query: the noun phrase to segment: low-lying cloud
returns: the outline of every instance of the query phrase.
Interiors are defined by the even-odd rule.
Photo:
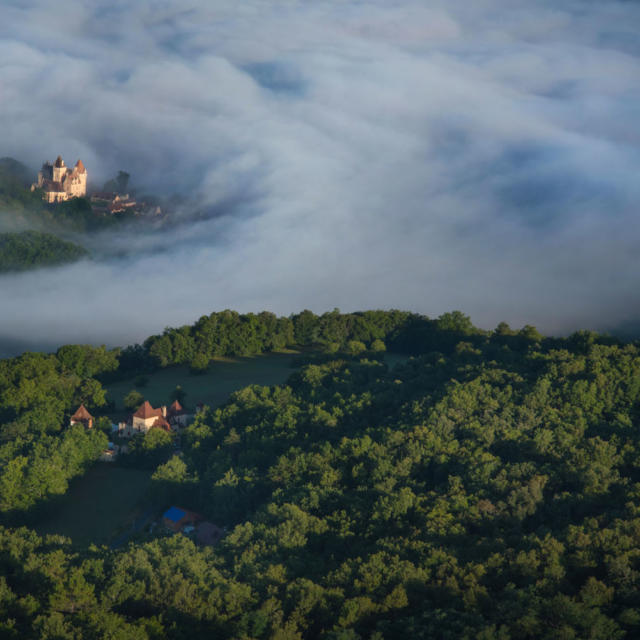
[[[637,204],[640,200],[640,83],[640,5],[628,2],[537,2],[486,0],[479,2],[323,2],[305,3],[151,0],[136,3],[33,0],[3,3],[0,9],[0,152],[36,166],[60,153],[71,163],[80,156],[97,184],[125,168],[146,191],[198,195],[216,215],[149,238],[105,233],[92,243],[128,253],[126,257],[0,277],[4,306],[0,331],[2,339],[31,339],[44,345],[81,341],[127,343],[222,308],[285,314],[301,310],[404,308],[434,316],[456,307],[482,326],[534,324],[546,332],[564,332],[584,327],[606,329],[640,320]]]

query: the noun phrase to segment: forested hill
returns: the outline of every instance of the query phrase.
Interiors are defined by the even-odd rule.
[[[35,173],[25,165],[17,160],[9,157],[2,157],[0,160],[0,186],[2,184],[3,194],[9,185],[24,188],[28,187],[33,180]]]
[[[12,158],[5,157],[0,159],[0,213],[8,211],[15,215],[27,210],[32,211],[37,211],[44,208],[40,192],[33,192],[29,190],[30,183],[34,182],[36,172],[31,170],[20,162]]]
[[[388,349],[407,354],[419,354],[431,351],[449,352],[460,340],[481,341],[494,332],[487,332],[474,326],[469,317],[458,311],[446,313],[435,319],[414,313],[396,310],[387,311],[377,310],[343,314],[337,309],[319,316],[308,310],[286,317],[279,317],[269,312],[241,314],[228,310],[203,316],[192,325],[166,329],[162,334],[149,337],[143,344],[124,349],[120,358],[120,370],[187,364],[195,371],[205,369],[211,358],[222,356],[242,356],[253,355],[293,346],[320,350],[329,357],[339,352],[355,355],[366,351],[379,352]],[[496,328],[495,333],[509,337],[509,344],[515,348],[526,348],[531,342],[543,341],[546,346],[565,343],[551,338],[544,338],[535,328],[528,325],[514,332],[503,322]]]
[[[463,314],[446,314],[435,321],[413,314],[400,314],[389,324],[385,342],[413,346],[417,355],[391,370],[380,359],[381,345],[364,344],[353,331],[344,337],[345,348],[305,367],[281,387],[249,387],[234,394],[222,409],[204,411],[183,435],[183,452],[155,469],[153,495],[200,512],[229,532],[218,546],[199,548],[184,536],[164,537],[116,551],[99,548],[79,549],[58,538],[41,539],[28,530],[0,529],[0,627],[8,638],[172,638],[323,639],[394,638],[492,639],[637,638],[640,626],[640,348],[583,331],[565,339],[545,339],[531,327],[516,332],[503,325],[490,332],[476,330]],[[45,362],[22,357],[2,370],[0,399],[15,398],[10,409],[14,438],[33,439],[47,392],[35,393],[29,368],[54,387],[67,379],[64,399],[54,405],[61,416],[70,401],[83,397],[104,403],[98,386],[81,380],[115,370],[117,353],[70,346]],[[291,317],[293,331],[310,326],[309,342],[322,336],[319,316]],[[26,454],[17,449],[12,457],[9,438],[0,463],[5,467]],[[355,327],[354,313],[334,325]]]
[[[88,255],[87,250],[76,244],[63,240],[52,234],[35,231],[25,231],[17,233],[0,233],[0,272],[15,271],[21,271],[48,266],[54,266],[76,261]]]

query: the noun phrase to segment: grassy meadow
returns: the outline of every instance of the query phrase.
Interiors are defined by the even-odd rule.
[[[133,389],[137,389],[154,407],[170,403],[171,393],[179,384],[186,393],[185,406],[192,410],[199,401],[213,408],[228,400],[229,394],[251,384],[267,385],[282,384],[294,370],[292,364],[295,354],[287,353],[272,353],[252,357],[213,360],[205,374],[192,374],[187,366],[175,366],[162,369],[147,376],[148,382],[142,387],[135,387],[135,377],[105,385],[109,396],[115,403],[116,414],[113,418],[120,418],[127,413],[123,404],[124,397]]]
[[[34,527],[39,534],[58,534],[70,537],[74,544],[82,545],[95,544],[107,544],[115,534],[127,528],[143,509],[141,502],[150,484],[152,471],[119,467],[109,463],[97,463],[82,476],[71,481],[68,491],[60,501],[55,511]]]

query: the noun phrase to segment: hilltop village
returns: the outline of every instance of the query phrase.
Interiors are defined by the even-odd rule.
[[[88,172],[80,158],[73,168],[67,167],[59,154],[54,163],[48,161],[44,162],[35,182],[31,186],[31,191],[42,189],[42,199],[49,204],[65,202],[75,198],[89,198],[93,213],[104,216],[127,213],[138,215],[161,215],[162,211],[159,206],[153,206],[143,201],[138,201],[128,193],[125,193],[129,176],[125,172],[120,172],[121,181],[110,180],[104,187],[113,187],[88,193]]]

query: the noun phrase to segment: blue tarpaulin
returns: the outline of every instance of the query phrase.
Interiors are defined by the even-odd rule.
[[[170,507],[163,515],[163,517],[173,522],[177,522],[181,520],[186,514],[183,510],[176,507]]]

